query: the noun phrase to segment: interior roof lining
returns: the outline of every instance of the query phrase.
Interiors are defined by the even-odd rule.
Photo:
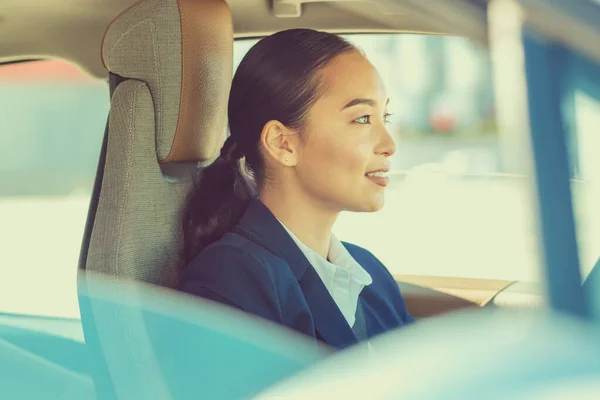
[[[414,30],[410,31],[402,31],[390,29],[375,29],[359,31],[350,29],[346,30],[340,30],[331,31],[338,34],[346,34],[350,35],[355,34],[359,35],[360,34],[410,34],[421,35],[444,36],[464,36],[466,35],[453,34],[442,32],[427,32]],[[62,58],[49,56],[45,57],[33,56],[34,57],[26,56],[23,59],[11,59],[4,61],[0,58],[0,66],[30,62],[61,59]],[[261,33],[247,33],[234,35],[234,40],[249,40],[258,39],[270,35],[272,32],[265,32]],[[63,60],[72,64],[85,71],[82,66],[71,60],[63,59]],[[108,80],[108,70],[105,76],[93,76],[103,80]]]
[[[470,5],[473,0],[428,0],[436,3],[436,7],[424,7],[418,3],[422,0],[369,0],[346,2],[332,2],[303,4],[303,15],[298,18],[276,18],[271,11],[269,0],[228,0],[234,24],[235,37],[239,39],[261,37],[283,29],[303,27],[325,30],[338,33],[401,33],[438,34],[477,37],[476,40],[485,40],[486,32],[480,7]],[[62,59],[78,66],[90,75],[105,79],[108,74],[100,61],[100,48],[103,35],[110,22],[137,0],[103,0],[103,7],[98,7],[99,0],[80,0],[76,2],[63,0],[45,0],[41,3],[37,0],[1,0],[0,19],[0,62],[28,59]],[[471,17],[461,17],[461,13]]]

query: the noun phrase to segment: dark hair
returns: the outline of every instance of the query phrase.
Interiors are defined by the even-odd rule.
[[[206,247],[220,238],[237,224],[251,199],[257,195],[257,188],[265,182],[266,174],[260,150],[260,137],[263,127],[268,121],[277,120],[292,130],[301,128],[307,113],[312,105],[321,94],[318,72],[337,56],[348,51],[357,50],[354,46],[337,35],[308,29],[294,29],[279,32],[261,40],[249,50],[240,63],[233,78],[228,105],[228,115],[230,135],[225,143],[218,159],[204,170],[192,189],[183,216],[183,263],[187,264]],[[242,166],[241,157],[245,162]]]

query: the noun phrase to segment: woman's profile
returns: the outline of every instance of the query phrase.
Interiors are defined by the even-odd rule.
[[[179,284],[180,290],[241,309],[247,312],[276,322],[340,349],[413,321],[395,281],[386,268],[367,250],[338,240],[331,232],[337,217],[342,211],[373,212],[383,208],[389,158],[395,153],[395,144],[386,127],[388,97],[376,69],[357,48],[337,35],[306,29],[294,29],[280,32],[259,41],[243,58],[233,78],[228,107],[229,135],[217,160],[203,171],[203,176],[192,190],[182,219],[184,236],[183,261],[185,265]]]

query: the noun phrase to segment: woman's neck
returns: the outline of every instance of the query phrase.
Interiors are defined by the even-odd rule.
[[[301,242],[326,259],[328,258],[331,236],[331,231],[339,213],[331,210],[327,210],[324,206],[318,204],[314,199],[308,198],[299,193],[286,193],[283,191],[270,188],[263,188],[259,194],[259,198],[264,205],[273,213],[275,217],[287,227]]]

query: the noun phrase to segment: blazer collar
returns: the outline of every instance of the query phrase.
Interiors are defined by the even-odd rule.
[[[239,222],[238,227],[241,227],[243,232],[238,232],[258,243],[263,247],[282,258],[288,263],[297,280],[301,280],[304,275],[311,267],[309,262],[281,224],[266,206],[259,199],[253,199]]]
[[[332,346],[342,349],[358,342],[357,338],[316,272],[299,248],[281,224],[264,204],[257,199],[253,199],[241,219],[236,229],[238,233],[257,243],[274,254],[286,261],[299,283],[313,317],[316,330],[325,341]]]

